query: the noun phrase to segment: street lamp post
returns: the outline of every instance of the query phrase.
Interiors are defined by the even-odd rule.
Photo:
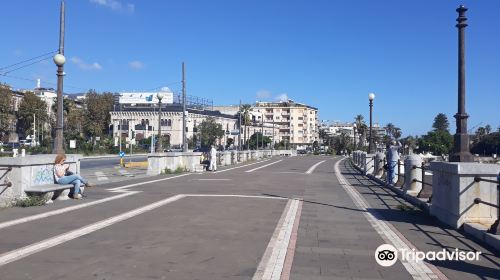
[[[468,26],[465,14],[468,9],[465,6],[461,5],[456,10],[460,16],[456,19],[457,23],[459,44],[458,51],[458,111],[455,115],[456,121],[456,133],[454,136],[454,150],[449,159],[450,162],[472,162],[474,158],[473,157],[469,150],[469,138],[467,130],[467,121],[468,115],[465,111],[465,27]]]
[[[157,140],[158,142],[156,150],[157,153],[163,152],[162,142],[161,127],[161,101],[164,96],[164,92],[161,90],[157,93],[157,97],[159,101],[158,103],[159,105],[159,109],[158,114],[159,112],[158,123],[158,135]]]
[[[374,153],[373,148],[374,148],[372,130],[372,117],[373,105],[373,101],[375,97],[375,95],[374,93],[370,93],[368,96],[369,100],[370,118],[370,123],[369,138],[369,144],[368,153],[370,154]]]
[[[53,58],[54,62],[57,66],[57,98],[56,127],[54,143],[54,152],[59,154],[64,152],[63,141],[64,143],[63,126],[63,85],[64,69],[64,65],[66,60],[64,56],[64,39],[65,17],[65,5],[64,1],[61,1],[60,14],[60,24],[59,45],[59,49],[57,54]]]

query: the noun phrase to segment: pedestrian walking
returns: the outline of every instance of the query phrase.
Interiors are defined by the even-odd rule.
[[[65,164],[66,158],[66,154],[58,154],[55,159],[54,172],[54,178],[57,184],[73,184],[74,186],[70,191],[69,196],[75,199],[81,199],[83,193],[82,184],[89,188],[93,186],[85,179],[79,175],[72,173],[69,169],[69,165]]]
[[[397,141],[393,140],[387,149],[387,162],[388,168],[387,183],[390,185],[394,184],[394,180],[396,171],[397,163],[400,158],[398,151],[398,150],[402,147],[400,142],[395,142]]]
[[[214,171],[216,171],[217,167],[217,152],[214,145],[212,145],[210,151],[210,166],[209,170]]]

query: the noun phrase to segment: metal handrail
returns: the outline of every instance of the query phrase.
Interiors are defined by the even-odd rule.
[[[8,181],[8,179],[3,180],[7,182],[0,184],[0,187],[5,187],[0,191],[0,195],[1,194],[8,188],[12,187],[12,182]],[[5,170],[4,175],[3,173],[1,177],[0,176],[0,180],[4,178],[11,170],[12,172],[12,167],[10,166],[8,167],[0,167],[0,170]]]

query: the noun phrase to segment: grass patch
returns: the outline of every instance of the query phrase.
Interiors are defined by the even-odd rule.
[[[41,206],[45,205],[46,200],[45,196],[29,196],[25,198],[17,200],[15,204],[16,207],[26,207]]]
[[[410,213],[416,213],[420,212],[420,208],[419,210],[418,208],[413,206],[409,206],[405,204],[398,204],[396,208],[401,211],[407,212]]]
[[[188,170],[184,167],[180,165],[174,170],[168,168],[164,168],[166,169],[163,171],[163,174],[180,174],[187,171]]]

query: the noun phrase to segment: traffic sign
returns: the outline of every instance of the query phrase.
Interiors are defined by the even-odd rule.
[[[125,152],[121,151],[120,153],[119,151],[119,156],[123,158],[125,156]]]

